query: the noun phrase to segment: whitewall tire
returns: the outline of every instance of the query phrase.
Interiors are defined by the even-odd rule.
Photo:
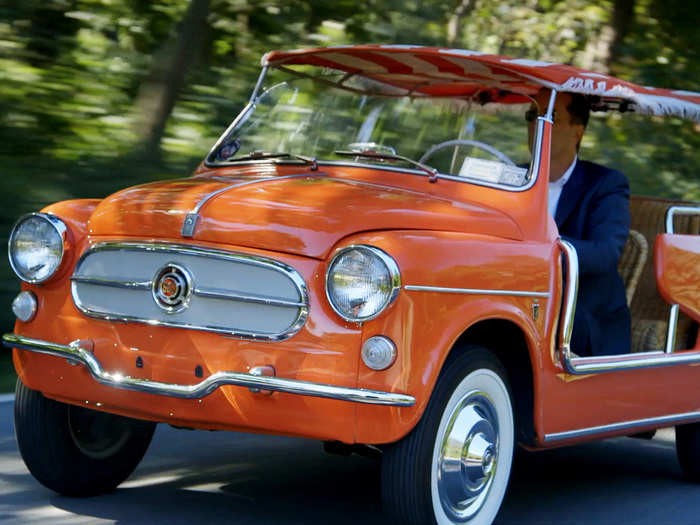
[[[505,494],[511,470],[515,438],[514,419],[511,397],[506,374],[496,355],[481,347],[471,346],[446,362],[423,418],[409,435],[386,449],[382,461],[382,493],[385,508],[399,523],[445,525],[461,524],[476,525],[487,525],[493,522],[499,510]]]

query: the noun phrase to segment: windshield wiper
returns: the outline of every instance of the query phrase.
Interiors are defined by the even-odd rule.
[[[313,158],[286,152],[276,152],[255,151],[243,156],[235,158],[228,157],[222,160],[226,162],[235,162],[249,160],[257,160],[281,158],[292,158],[300,160],[306,164],[311,166],[311,171],[318,171],[318,165],[317,160],[314,156]]]
[[[336,150],[334,153],[341,156],[354,156],[370,158],[381,160],[396,160],[403,161],[417,167],[429,175],[429,182],[437,182],[438,178],[438,170],[410,158],[395,154],[387,153]]]

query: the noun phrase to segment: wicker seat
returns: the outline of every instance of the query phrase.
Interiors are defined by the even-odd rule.
[[[630,307],[644,266],[648,257],[648,243],[642,234],[635,230],[630,230],[628,239],[624,247],[618,266],[618,271],[625,284],[627,303]]]
[[[648,257],[642,268],[636,289],[632,298],[628,296],[632,318],[632,352],[659,350],[664,347],[670,306],[661,297],[657,290],[652,258]],[[665,215],[668,208],[674,205],[688,205],[689,203],[649,197],[632,196],[630,203],[631,219],[631,228],[642,234],[649,246],[653,246],[657,234],[665,232]],[[675,350],[692,348],[697,332],[697,323],[681,312],[678,322]],[[700,216],[678,216],[675,221],[675,233],[700,235]]]

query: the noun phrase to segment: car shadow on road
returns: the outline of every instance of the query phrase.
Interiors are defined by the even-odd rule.
[[[212,434],[184,432],[160,427],[155,442],[143,463],[132,478],[111,494],[89,499],[73,499],[57,496],[51,497],[51,504],[70,513],[126,523],[176,523],[279,524],[299,525],[313,523],[387,525],[381,514],[379,498],[379,461],[358,456],[342,457],[325,454],[320,443],[307,440],[220,432]],[[175,442],[184,433],[189,445],[183,447]],[[199,449],[193,454],[191,449],[194,445]]]
[[[300,439],[222,432],[210,433],[181,431],[160,424],[150,450],[132,478],[111,494],[83,499],[61,497],[42,487],[20,468],[20,458],[13,459],[13,471],[0,473],[0,482],[13,488],[13,494],[1,498],[4,519],[20,523],[45,517],[45,523],[84,523],[101,522],[189,524],[193,523],[274,524],[391,525],[381,512],[378,461],[358,456],[343,457],[325,454],[318,442]],[[682,480],[672,441],[620,438],[538,453],[518,452],[509,491],[496,523],[502,525],[529,524],[640,524],[693,523],[697,516],[697,487]]]
[[[507,497],[496,523],[502,525],[529,523],[542,525],[583,524],[664,524],[697,522],[697,485],[684,481],[677,459],[672,435],[665,431],[663,439],[646,440],[623,437],[542,452],[518,451]]]

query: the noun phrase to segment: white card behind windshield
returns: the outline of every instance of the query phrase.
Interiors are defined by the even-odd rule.
[[[527,169],[509,165],[500,162],[476,158],[466,157],[459,172],[460,176],[473,178],[497,184],[503,184],[515,186],[520,186],[524,184],[525,178],[527,173]]]

